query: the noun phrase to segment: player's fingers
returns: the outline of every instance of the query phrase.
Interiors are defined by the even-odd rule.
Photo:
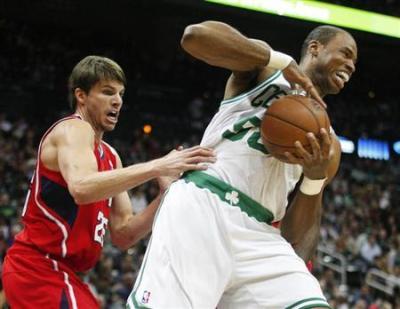
[[[200,163],[205,162],[212,163],[216,162],[216,158],[215,157],[205,156],[192,156],[194,157],[190,157],[185,160],[187,164],[188,163],[191,164],[196,163]]]
[[[187,153],[213,153],[213,149],[211,148],[199,146],[193,146],[195,147],[188,148],[184,150]]]
[[[327,158],[329,155],[330,150],[332,142],[331,139],[330,135],[325,128],[322,128],[320,131],[321,138],[322,140],[322,153],[323,157]]]
[[[285,156],[288,163],[292,164],[296,164],[303,165],[303,160],[295,156],[291,153],[289,152],[285,152],[284,155]]]
[[[321,150],[319,142],[313,133],[310,132],[306,135],[310,143],[312,151],[312,156],[313,160],[316,160],[320,158],[321,154]]]
[[[312,154],[309,153],[303,146],[300,141],[296,141],[294,145],[295,147],[295,153],[301,158],[305,161],[309,163],[312,161]]]
[[[185,170],[183,171],[194,170],[205,170],[209,167],[208,166],[207,164],[187,164],[184,166]]]
[[[185,157],[189,158],[192,157],[200,156],[205,157],[215,158],[215,156],[212,150],[204,149],[198,149],[194,150],[185,154]]]
[[[302,79],[302,85],[305,91],[315,100],[324,108],[326,109],[327,106],[325,102],[323,101],[318,92],[311,81],[308,77],[304,77],[306,78]]]

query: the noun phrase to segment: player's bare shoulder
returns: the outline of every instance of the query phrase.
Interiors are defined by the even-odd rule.
[[[74,143],[74,140],[81,142],[86,141],[94,141],[95,133],[91,125],[87,122],[77,118],[72,119],[68,119],[57,124],[49,134],[50,141],[56,145],[56,146],[60,145],[64,143]]]
[[[90,145],[94,146],[94,131],[89,123],[80,119],[75,118],[73,119],[66,119],[56,124],[46,132],[41,143],[40,158],[44,165],[50,170],[59,171],[57,156],[60,147],[72,147],[75,145]]]
[[[231,74],[227,82],[225,89],[224,96],[224,100],[230,99],[248,91],[257,86],[263,82],[276,73],[276,70],[267,67],[261,68],[263,69],[253,71],[245,72],[240,72],[236,71]]]

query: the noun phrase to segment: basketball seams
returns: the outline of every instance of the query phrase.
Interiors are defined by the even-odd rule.
[[[267,117],[270,116],[282,122],[292,126],[305,132],[309,132],[308,131],[301,127],[297,126],[297,125],[286,120],[282,119],[279,117],[274,115],[268,114],[264,115]],[[295,148],[295,146],[288,146],[280,144],[278,144],[271,142],[266,138],[264,136],[263,133],[262,136],[265,140],[267,142],[275,146],[284,147]],[[305,145],[302,146],[307,147],[309,144]],[[261,132],[262,133],[262,130]]]
[[[285,119],[283,119],[275,114],[274,113],[270,113],[266,112],[268,113],[264,116],[266,117],[270,116],[271,117],[277,119],[282,122],[286,123],[292,126],[302,130],[303,131],[307,133],[308,132],[310,131],[292,122]]]
[[[318,118],[313,110],[306,105],[303,101],[294,99],[295,98],[287,98],[291,100],[299,103],[307,109],[311,113],[317,124],[318,128],[318,135],[320,131],[322,127],[322,126],[319,121]]]
[[[276,146],[280,148],[283,148],[294,149],[297,147],[295,146],[288,146],[274,143],[267,140],[265,140],[266,142],[267,143],[271,145]],[[303,145],[303,147],[307,147],[311,144],[306,144],[308,145]]]

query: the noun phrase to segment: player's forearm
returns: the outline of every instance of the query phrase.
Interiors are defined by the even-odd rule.
[[[267,44],[261,44],[244,36],[240,32],[228,25],[220,22],[212,21],[207,21],[202,23],[191,25],[186,28],[182,37],[181,44],[184,49],[193,56],[208,63],[208,64],[228,69],[232,71],[253,71],[265,67],[269,61],[270,50]]]
[[[114,228],[112,240],[113,244],[119,247],[120,249],[125,250],[131,247],[151,232],[152,227],[155,215],[157,212],[161,199],[161,194],[153,200],[143,212],[137,215],[131,215],[125,223],[118,227]]]
[[[74,179],[69,182],[69,190],[74,199],[77,204],[86,204],[110,198],[122,192],[140,185],[158,176],[159,176],[156,160],[145,163],[132,165],[124,168],[116,169],[110,171],[98,172],[88,175],[80,179]]]
[[[308,261],[313,255],[318,244],[320,230],[322,199],[322,192],[317,195],[306,195],[300,192],[298,192],[291,204],[282,222],[281,227],[282,235],[288,242],[292,244],[296,252],[303,260]]]

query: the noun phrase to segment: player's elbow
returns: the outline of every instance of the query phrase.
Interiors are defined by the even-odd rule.
[[[138,238],[133,236],[128,238],[124,237],[122,237],[116,233],[111,233],[111,241],[113,245],[119,249],[119,250],[124,251],[128,250],[128,249],[136,244],[139,240]]]
[[[204,30],[202,25],[198,24],[194,24],[186,27],[182,36],[181,41],[181,45],[183,49],[190,53],[191,50],[197,45],[204,33]]]
[[[78,205],[86,204],[91,202],[87,193],[87,191],[78,184],[72,184],[68,186],[69,191],[75,203]]]

